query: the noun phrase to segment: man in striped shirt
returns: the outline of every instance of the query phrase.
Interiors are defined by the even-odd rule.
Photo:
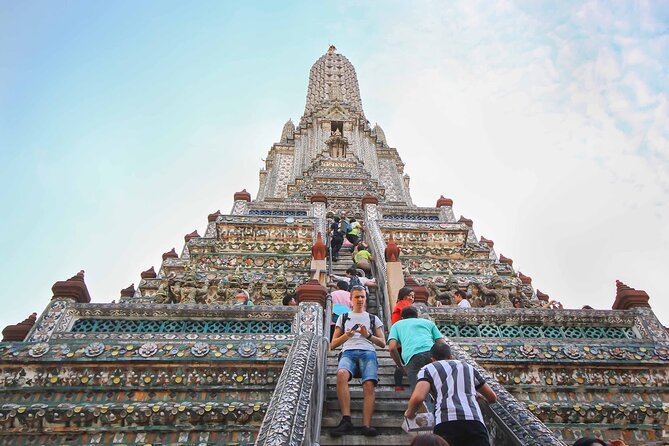
[[[405,414],[406,418],[414,418],[418,410],[422,405],[428,393],[432,393],[435,403],[435,422],[434,433],[446,439],[450,444],[457,445],[480,446],[489,446],[489,438],[480,408],[476,400],[477,392],[490,403],[494,403],[497,398],[495,393],[484,380],[475,368],[466,363],[452,358],[450,347],[444,343],[432,345],[431,354],[433,362],[423,367],[419,372],[417,378],[418,382],[411,397]]]

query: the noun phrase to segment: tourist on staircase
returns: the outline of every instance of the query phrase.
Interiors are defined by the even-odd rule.
[[[374,259],[374,258],[369,249],[369,246],[364,242],[360,241],[353,251],[352,256],[354,263],[355,267],[363,270],[367,278],[371,278],[371,263]]]
[[[358,271],[358,269],[354,266],[347,268],[345,276],[331,275],[332,280],[338,281],[343,280],[349,284],[353,281],[358,281],[365,287],[376,286],[376,283],[374,279],[365,277],[363,270]]]
[[[331,325],[330,339],[332,339],[334,332],[336,319],[342,314],[351,310],[352,309],[351,296],[349,290],[348,292],[349,284],[345,281],[341,280],[336,283],[337,289],[331,293],[333,308],[333,317]]]
[[[362,414],[363,428],[362,433],[366,436],[376,436],[378,431],[371,425],[375,401],[375,388],[378,381],[378,362],[375,347],[384,348],[386,344],[381,320],[376,315],[371,315],[364,310],[366,298],[366,292],[362,286],[354,286],[351,291],[352,311],[341,315],[338,319],[331,344],[331,349],[342,347],[336,375],[337,394],[342,415],[342,420],[336,428],[331,431],[331,435],[336,437],[352,433],[354,428],[351,418],[351,412],[350,407],[351,399],[348,382],[354,377],[361,379],[363,391],[363,409]]]
[[[330,245],[332,257],[332,261],[338,261],[339,251],[341,249],[346,233],[346,226],[342,227],[342,223],[341,217],[334,217],[334,222],[330,226]]]
[[[361,223],[354,218],[350,218],[346,236],[346,239],[352,244],[354,249],[357,245],[361,238],[363,229]]]
[[[435,426],[433,432],[442,437],[452,445],[483,446],[490,446],[488,434],[477,399],[477,391],[488,403],[494,403],[498,397],[474,367],[465,362],[453,359],[450,347],[445,343],[435,343],[431,349],[432,363],[423,367],[418,373],[416,386],[409,401],[408,407],[404,413],[407,418],[414,419],[429,392],[435,397]]]
[[[413,304],[415,295],[415,293],[411,287],[404,287],[399,290],[397,300],[391,316],[391,327],[402,318],[401,313],[402,309]],[[403,366],[397,365],[394,372],[394,379],[395,391],[403,391],[402,381],[405,371]],[[397,346],[398,353],[401,353],[401,346],[399,343]]]
[[[416,385],[417,376],[422,367],[432,362],[431,348],[437,343],[445,343],[443,336],[432,320],[418,318],[418,310],[413,306],[405,306],[401,311],[401,320],[392,325],[389,336],[389,346],[390,354],[397,365],[408,377],[409,385],[412,393]],[[398,348],[401,344],[401,358]]]

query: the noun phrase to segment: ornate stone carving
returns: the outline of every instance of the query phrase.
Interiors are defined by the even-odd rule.
[[[304,333],[297,337],[286,360],[286,364],[277,384],[274,396],[267,409],[267,415],[264,419],[255,445],[276,446],[297,446],[305,444],[306,436],[309,431],[306,429],[311,412],[317,409],[312,405],[313,393],[316,389],[316,381],[317,355],[320,344],[320,337],[314,333]]]

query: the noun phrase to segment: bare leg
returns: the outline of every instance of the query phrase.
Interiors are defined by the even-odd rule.
[[[337,390],[337,394],[340,405],[342,416],[350,416],[350,396],[348,380],[350,375],[348,371],[344,369],[339,369],[336,374]]]
[[[363,390],[363,426],[371,426],[372,416],[373,416],[375,401],[375,383],[371,380],[367,380],[362,384]]]

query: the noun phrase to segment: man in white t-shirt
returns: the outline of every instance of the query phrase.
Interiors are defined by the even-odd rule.
[[[458,307],[461,308],[471,308],[471,305],[467,298],[467,295],[465,291],[459,290],[455,292],[454,296],[454,300]]]
[[[378,362],[374,346],[384,348],[386,344],[381,320],[376,315],[371,315],[364,310],[366,298],[364,286],[356,285],[351,290],[352,310],[339,316],[331,342],[331,349],[342,346],[336,377],[338,397],[342,414],[342,419],[338,426],[330,432],[332,436],[338,437],[352,432],[354,428],[350,417],[350,395],[348,382],[354,377],[360,377],[363,389],[363,435],[368,436],[377,436],[377,430],[371,426],[375,400],[375,387],[378,381]]]

